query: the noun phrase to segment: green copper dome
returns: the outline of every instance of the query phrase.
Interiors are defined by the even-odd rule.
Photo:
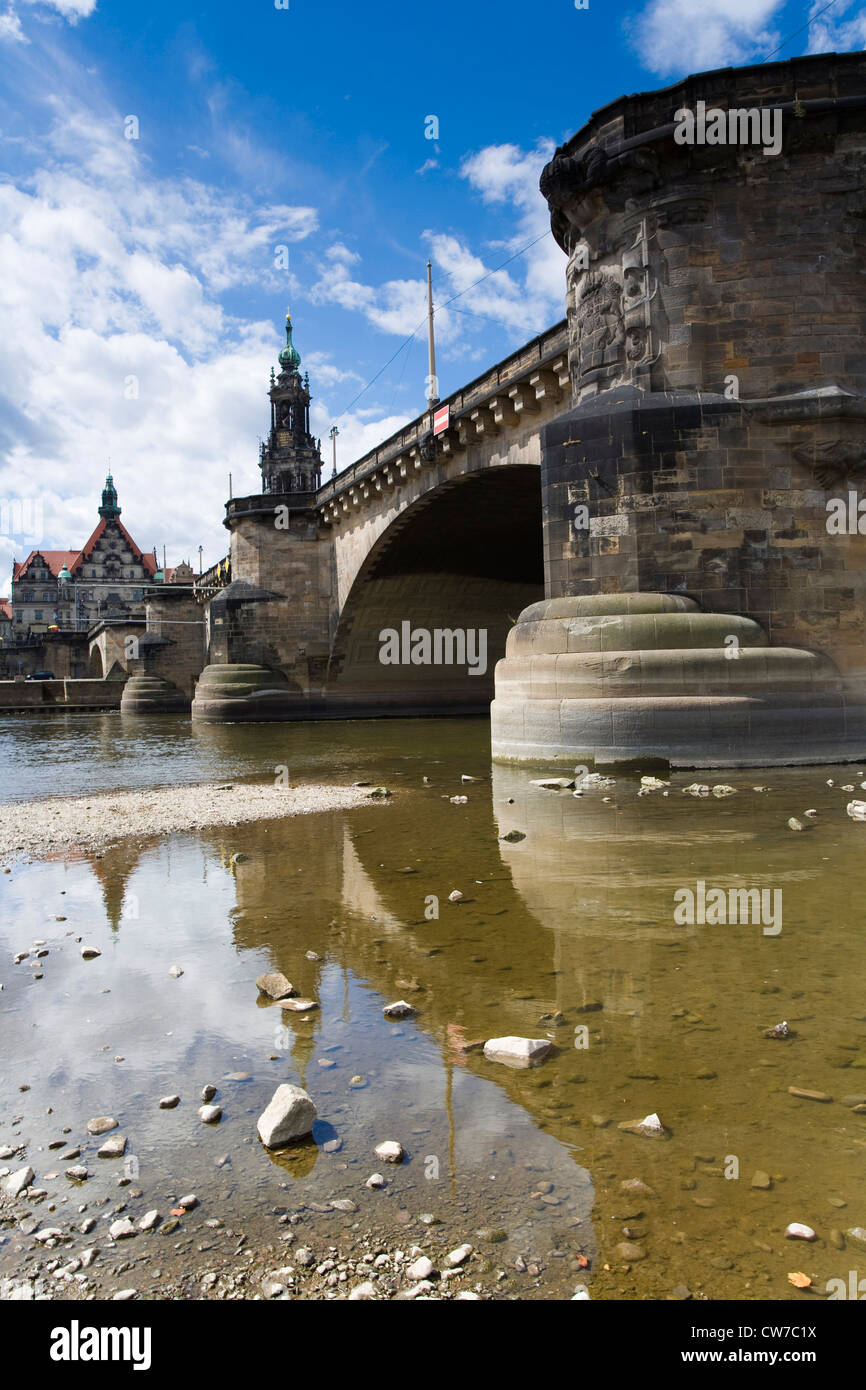
[[[286,346],[280,351],[278,359],[283,371],[297,371],[301,361],[301,357],[292,341],[292,327],[290,313],[286,315]]]
[[[121,510],[118,504],[117,493],[113,483],[113,475],[109,474],[106,479],[106,485],[102,493],[102,504],[99,509],[99,515],[107,519],[111,518],[115,519],[120,516]]]

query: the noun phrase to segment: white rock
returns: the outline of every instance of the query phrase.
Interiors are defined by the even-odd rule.
[[[399,1000],[386,1005],[383,1010],[384,1016],[390,1019],[401,1019],[415,1015],[417,1011],[410,1004],[403,1000]]]
[[[222,1118],[222,1108],[218,1105],[206,1104],[199,1107],[198,1114],[202,1122],[208,1124],[215,1124]]]
[[[382,1189],[385,1185],[385,1178],[379,1173],[375,1171],[366,1181],[365,1186],[370,1189]]]
[[[97,1246],[91,1246],[82,1251],[80,1258],[82,1267],[86,1269],[90,1267],[99,1252]]]
[[[455,1301],[481,1301],[480,1295],[472,1291],[460,1291],[455,1297]]]
[[[286,1083],[279,1086],[257,1123],[258,1134],[266,1147],[275,1148],[304,1137],[311,1133],[317,1114],[316,1107],[306,1091],[294,1085]]]
[[[262,1291],[267,1298],[277,1298],[289,1292],[283,1283],[265,1277],[262,1284]]]
[[[175,964],[170,967],[168,972],[171,977],[176,979],[181,977],[184,973],[183,969],[179,966]]]
[[[174,1109],[180,1102],[180,1097],[177,1095],[171,1095],[160,1098],[159,1107],[165,1109]]]
[[[198,1206],[198,1198],[194,1193],[190,1193],[181,1197],[178,1202],[178,1205],[188,1211],[192,1210]]]
[[[664,1136],[666,1131],[656,1112],[648,1115],[639,1121],[623,1121],[617,1127],[625,1132],[646,1136]]]
[[[641,787],[650,790],[659,790],[670,787],[670,781],[663,780],[653,776],[642,776],[640,780]]]
[[[795,1222],[789,1224],[785,1230],[785,1237],[789,1239],[800,1239],[808,1241],[812,1241],[817,1238],[814,1230],[810,1227],[802,1223]]]
[[[138,1228],[140,1232],[147,1232],[154,1229],[159,1221],[159,1213],[157,1209],[152,1209],[145,1214],[138,1223]]]
[[[34,1233],[34,1239],[42,1243],[52,1240],[62,1239],[63,1231],[59,1228],[46,1227],[39,1230]]]
[[[98,1156],[102,1158],[115,1158],[122,1157],[125,1151],[127,1142],[125,1137],[121,1136],[113,1136],[102,1144],[98,1150]]]
[[[412,1263],[406,1271],[407,1277],[415,1281],[428,1280],[435,1272],[435,1267],[430,1259],[425,1256],[421,1256]]]
[[[217,1089],[215,1085],[211,1084],[207,1084],[202,1089],[200,1098],[203,1103],[208,1103],[213,1100],[217,1093]]]
[[[137,1297],[137,1290],[133,1288],[127,1288],[118,1291],[113,1296],[112,1301],[129,1301]]]
[[[513,1036],[489,1039],[484,1046],[484,1055],[490,1059],[515,1068],[524,1068],[536,1065],[544,1060],[552,1050],[552,1043],[548,1040],[524,1038]]]
[[[133,1237],[137,1235],[136,1227],[129,1218],[124,1217],[113,1222],[109,1228],[109,1234],[113,1240],[118,1241],[119,1240]]]
[[[256,981],[257,988],[263,993],[274,999],[281,999],[296,994],[295,988],[281,972],[271,972],[259,976]]]
[[[552,777],[540,779],[531,779],[531,784],[542,789],[557,790],[569,790],[574,788],[575,784],[574,780],[561,777]]]
[[[856,821],[866,821],[866,801],[853,800],[847,805],[846,810],[849,817]]]
[[[590,1294],[585,1284],[576,1285],[574,1296],[573,1294],[571,1301],[590,1301]]]
[[[470,1244],[464,1243],[447,1254],[446,1261],[449,1267],[453,1269],[458,1267],[464,1263],[468,1259],[472,1252],[473,1248]]]
[[[357,1301],[372,1300],[376,1299],[376,1291],[375,1286],[371,1281],[367,1281],[355,1287],[348,1296],[348,1301]]]
[[[13,1173],[4,1180],[3,1185],[4,1189],[9,1196],[16,1198],[34,1182],[35,1175],[32,1167],[26,1166]]]
[[[385,1162],[396,1164],[401,1163],[405,1155],[405,1152],[402,1145],[396,1141],[384,1141],[375,1147],[375,1155]]]
[[[81,955],[84,960],[91,959],[101,956],[101,951],[97,948],[90,946],[81,946]]]
[[[459,795],[448,798],[452,804],[466,804],[468,801],[468,797]]]
[[[735,793],[736,789],[732,786],[725,784],[718,784],[712,787],[712,795],[718,798],[725,797]]]
[[[459,902],[464,900],[464,894],[459,890],[454,889],[448,896],[450,902],[454,903]]]
[[[699,798],[710,796],[710,788],[707,784],[693,783],[683,789],[683,794],[687,794]]]

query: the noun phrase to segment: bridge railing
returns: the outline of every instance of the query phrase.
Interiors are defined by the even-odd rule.
[[[437,407],[450,406],[452,423],[490,396],[524,376],[531,368],[540,366],[567,351],[567,321],[563,320],[522,347],[461,389],[440,401]],[[430,429],[430,411],[427,410],[320,488],[315,495],[315,504],[321,507],[382,466],[392,461],[427,434]]]

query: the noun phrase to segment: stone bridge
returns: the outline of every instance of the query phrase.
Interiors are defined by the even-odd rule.
[[[220,720],[480,711],[491,703],[493,756],[504,760],[628,762],[655,757],[686,766],[862,759],[866,754],[866,504],[857,489],[866,473],[866,55],[853,52],[698,74],[668,89],[614,100],[558,151],[540,178],[554,235],[566,256],[566,319],[450,398],[445,423],[429,411],[324,487],[289,321],[279,377],[271,379],[271,435],[262,450],[263,492],[227,503],[233,581],[208,604],[208,660],[193,701],[194,718]],[[682,113],[716,113],[716,143],[682,131]],[[782,132],[776,150],[760,143],[761,110]]]
[[[542,540],[540,431],[572,398],[564,320],[441,403],[449,409],[449,426],[434,437],[428,411],[313,494],[269,493],[234,499],[226,505],[233,576],[243,576],[209,603],[211,659],[279,670],[288,682],[278,701],[296,718],[368,713],[487,712],[493,693],[493,668],[504,652],[506,635],[524,606],[544,595]],[[471,675],[466,664],[382,664],[380,631],[406,624],[431,633],[467,629],[487,634],[485,659]],[[258,700],[258,712],[278,699],[266,694]]]

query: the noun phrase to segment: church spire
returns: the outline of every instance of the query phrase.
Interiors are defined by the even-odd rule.
[[[117,492],[114,486],[112,475],[108,474],[106,478],[106,485],[102,492],[102,504],[99,509],[99,515],[106,519],[118,519],[121,513],[121,509],[118,504]]]
[[[294,345],[292,339],[292,324],[290,310],[287,308],[286,321],[286,345],[281,351],[278,358],[282,370],[288,372],[297,372],[302,358]]]
[[[271,403],[271,425],[267,441],[261,445],[260,467],[262,471],[264,492],[295,493],[314,493],[320,484],[321,459],[317,442],[310,433],[310,396],[308,374],[302,379],[299,372],[301,357],[293,342],[291,314],[286,312],[286,344],[279,353],[279,375],[275,377],[272,369],[268,393]]]

